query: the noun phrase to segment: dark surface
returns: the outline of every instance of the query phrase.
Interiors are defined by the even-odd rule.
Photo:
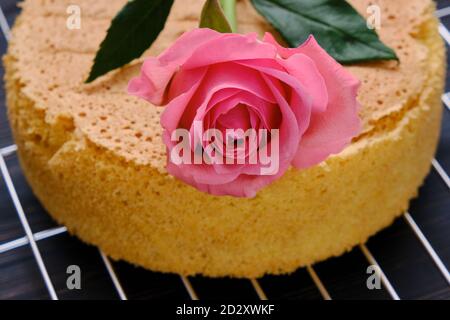
[[[450,289],[411,229],[403,219],[398,219],[394,225],[369,240],[368,246],[402,299],[450,299]],[[119,299],[97,249],[86,245],[65,233],[37,242],[59,297],[63,299]],[[421,189],[419,198],[413,201],[409,211],[448,268],[450,264],[450,201],[448,188],[433,170]],[[390,299],[387,290],[367,290],[366,283],[368,262],[357,247],[351,252],[341,257],[328,260],[314,267],[332,297],[336,299]],[[29,246],[22,247],[0,254],[0,299],[49,299],[48,294]],[[132,299],[189,299],[188,295],[179,277],[150,272],[123,262],[113,264],[127,296]],[[289,276],[267,276],[259,281],[269,299],[321,299],[321,295],[304,268]],[[56,226],[33,195],[20,170],[16,156],[7,156],[7,165],[33,232],[41,231]],[[200,299],[245,298],[256,300],[257,296],[248,280],[191,278],[191,282]],[[25,235],[3,180],[0,178],[0,245]],[[445,110],[442,133],[437,159],[446,171],[450,172],[450,111]],[[6,118],[3,85],[0,89],[0,147],[8,146],[13,143]],[[66,267],[73,264],[80,266],[82,273],[82,290],[69,291],[66,286]],[[11,24],[20,10],[15,7],[16,0],[0,0],[0,5]],[[0,54],[6,51],[6,39],[0,34]],[[439,7],[450,6],[450,0],[439,1]],[[450,17],[441,20],[450,28]],[[446,89],[450,92],[449,82]]]

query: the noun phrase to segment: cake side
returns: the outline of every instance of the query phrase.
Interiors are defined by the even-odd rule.
[[[420,24],[416,37],[428,51],[425,62],[427,68],[419,95],[409,97],[409,102],[390,115],[380,119],[376,130],[360,138],[342,153],[313,168],[302,171],[291,170],[281,179],[261,192],[253,199],[238,199],[206,195],[181,183],[152,166],[130,161],[108,148],[100,146],[88,138],[69,114],[60,114],[49,121],[48,115],[42,107],[23,90],[25,84],[21,76],[20,61],[10,53],[6,58],[6,80],[9,114],[24,171],[35,193],[53,217],[86,242],[100,246],[106,253],[116,259],[123,259],[156,271],[173,272],[189,275],[199,273],[210,276],[256,277],[268,273],[284,273],[293,271],[297,268],[343,253],[389,224],[405,210],[429,170],[438,137],[442,110],[440,98],[443,89],[444,67],[444,47],[437,31],[437,22],[430,14],[427,21]]]

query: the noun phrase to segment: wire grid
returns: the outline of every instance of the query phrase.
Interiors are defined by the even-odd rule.
[[[16,153],[17,149],[16,144],[0,149],[0,168],[2,176],[5,182],[19,219],[25,232],[25,236],[0,245],[0,254],[29,244],[48,292],[52,300],[58,300],[57,294],[42,257],[37,243],[41,240],[47,239],[67,232],[67,227],[58,227],[45,230],[37,233],[33,233],[24,211],[6,163],[5,158]],[[450,285],[450,274],[443,262],[410,214],[405,211],[403,217],[418,239],[419,240],[441,274],[445,279],[448,285]],[[365,244],[359,246],[365,257],[370,264],[377,266],[381,277],[382,284],[393,300],[400,300],[399,296],[373,255]],[[115,288],[120,299],[127,300],[127,296],[109,258],[99,249],[100,256]],[[324,300],[332,300],[329,292],[312,266],[307,266],[306,269],[308,273]],[[433,159],[432,164],[433,168],[450,190],[450,177],[436,159]],[[190,277],[180,276],[180,280],[192,300],[198,300],[199,298],[189,278]],[[10,37],[10,28],[0,4],[0,28],[6,40],[9,41]],[[267,296],[257,279],[249,279],[250,282],[260,300],[268,300]],[[441,23],[439,26],[439,32],[449,46],[450,44],[450,31]],[[441,18],[450,15],[450,6],[436,11],[436,17]],[[442,96],[442,100],[448,112],[450,112],[450,91]]]

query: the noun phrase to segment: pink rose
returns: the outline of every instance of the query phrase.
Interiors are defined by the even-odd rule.
[[[290,166],[301,169],[318,164],[332,154],[339,153],[360,131],[357,96],[359,81],[348,72],[322,49],[312,36],[300,47],[293,49],[282,48],[268,32],[262,41],[258,39],[256,34],[222,34],[209,29],[196,29],[182,35],[175,43],[157,58],[151,57],[144,62],[140,76],[130,81],[128,93],[141,97],[155,105],[167,105],[160,121],[164,130],[163,139],[168,149],[168,160],[167,169],[170,174],[202,191],[215,195],[230,195],[240,197],[254,197],[257,191],[282,176]],[[235,163],[179,163],[170,156],[180,142],[173,138],[176,129],[183,129],[190,134],[190,154],[182,153],[186,158],[198,156],[208,147],[195,128],[195,124],[204,132],[210,129],[215,129],[224,134],[224,141],[215,141],[216,145],[220,145],[231,139],[233,145],[244,142],[243,147],[251,145],[245,136],[229,136],[227,129],[268,130],[267,140],[257,136],[258,148],[277,153],[276,171],[269,174],[262,174],[261,170],[268,163],[243,163],[236,159],[240,156],[247,159],[257,151],[251,148],[242,154],[220,150],[226,158],[235,158]]]

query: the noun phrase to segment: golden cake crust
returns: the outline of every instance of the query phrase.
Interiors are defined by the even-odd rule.
[[[441,115],[440,96],[443,90],[444,64],[444,47],[437,31],[432,2],[419,0],[377,1],[353,0],[352,4],[363,14],[368,3],[378,3],[383,11],[382,40],[397,50],[401,63],[381,62],[348,67],[363,82],[360,96],[363,131],[347,149],[317,166],[303,171],[291,170],[281,179],[260,192],[255,199],[237,199],[230,197],[214,197],[200,192],[168,175],[165,170],[166,157],[159,122],[161,110],[126,94],[126,82],[138,72],[141,59],[88,85],[83,85],[95,53],[113,16],[125,1],[78,1],[82,9],[82,29],[77,31],[65,29],[67,1],[27,0],[13,30],[13,38],[5,58],[8,111],[24,172],[38,198],[53,217],[86,242],[98,245],[108,254],[157,271],[216,276],[256,277],[266,273],[283,273],[343,253],[389,224],[404,211],[428,172],[438,137]],[[166,28],[147,54],[157,55],[183,32],[196,26],[201,0],[177,0]],[[239,12],[242,32],[271,30],[246,1],[239,1]]]

